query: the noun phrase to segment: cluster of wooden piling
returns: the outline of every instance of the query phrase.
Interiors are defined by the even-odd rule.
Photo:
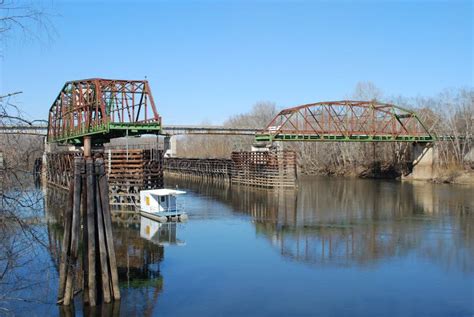
[[[231,156],[232,162],[232,183],[248,185],[252,186],[272,188],[277,187],[295,187],[297,175],[296,166],[296,153],[293,151],[289,151],[245,152],[233,152]]]
[[[46,157],[46,162],[41,163],[46,165],[46,177],[48,184],[61,188],[65,189],[69,189],[71,182],[73,178],[73,170],[74,158],[83,155],[82,152],[64,151],[60,151],[62,152],[47,153]]]
[[[110,202],[114,207],[121,206],[130,206],[135,207],[139,202],[139,191],[145,189],[163,188],[163,151],[154,149],[109,149],[105,151],[106,165],[109,180],[110,190]]]
[[[163,151],[154,149],[107,149],[105,152],[101,151],[105,157],[105,169],[109,179],[109,195],[110,203],[114,208],[127,206],[134,207],[139,203],[139,192],[144,189],[163,188]],[[46,156],[46,177],[48,184],[68,190],[73,178],[73,162],[75,157],[83,156],[83,152],[63,151],[64,152],[48,153]]]
[[[167,175],[194,179],[219,180],[230,181],[231,183],[270,188],[281,187],[295,187],[297,175],[296,172],[296,153],[292,151],[277,151],[259,152],[244,151],[240,152],[233,152],[230,159],[217,159],[175,158],[165,158],[164,163],[164,169]]]
[[[232,161],[229,159],[207,159],[185,158],[164,158],[164,169],[167,174],[187,178],[194,178],[214,180],[230,181],[232,166]]]
[[[106,303],[120,299],[117,268],[112,233],[112,225],[109,204],[109,196],[108,183],[103,158],[90,158],[74,157],[74,172],[72,181],[70,185],[69,206],[64,213],[64,233],[60,266],[60,277],[58,297],[58,303],[65,305],[70,305],[76,293],[82,290],[84,303],[94,306],[102,302]],[[83,279],[78,279],[75,271],[83,269]]]

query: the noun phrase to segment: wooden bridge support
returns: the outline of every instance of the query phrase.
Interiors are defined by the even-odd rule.
[[[163,151],[154,149],[144,150],[146,149],[133,149],[125,150],[115,149],[105,151],[106,159],[106,165],[110,190],[111,205],[115,208],[130,207],[133,209],[139,205],[139,191],[145,189],[154,189],[163,187]]]
[[[175,176],[213,180],[217,180],[230,181],[231,183],[270,188],[277,187],[296,187],[296,153],[292,151],[259,151],[257,152],[249,151],[247,152],[233,152],[231,159],[211,159],[165,158],[164,168],[167,174]]]
[[[168,176],[169,175],[187,178],[194,178],[228,182],[231,177],[232,161],[228,159],[208,159],[186,158],[165,158],[164,163],[164,168]]]
[[[232,183],[271,188],[276,187],[295,187],[297,178],[296,171],[296,153],[292,151],[278,151],[258,152],[232,152]]]
[[[161,188],[163,185],[163,151],[159,150],[133,149],[128,150],[114,149],[104,151],[105,159],[105,168],[108,175],[110,193],[110,204],[115,207],[120,206],[129,206],[134,207],[139,201],[139,190],[146,189]],[[82,152],[71,152],[45,153],[43,160],[43,168],[47,171],[43,174],[46,176],[45,182],[59,188],[68,189],[73,178],[73,163],[74,157],[82,157]]]
[[[55,153],[45,153],[43,161],[43,165],[45,170],[46,182],[51,185],[64,189],[70,189],[70,184],[73,178],[73,165],[74,157],[82,156],[82,153],[78,152],[57,152]]]
[[[64,214],[64,231],[59,272],[60,276],[59,282],[58,303],[68,306],[72,303],[77,290],[83,290],[83,300],[91,306],[95,306],[101,302],[108,303],[112,300],[120,300],[120,294],[116,261],[112,233],[111,216],[109,206],[108,186],[103,159],[99,158],[95,160],[89,157],[85,159],[77,156],[74,160],[74,176],[70,186],[69,205]],[[76,277],[76,271],[82,267],[84,273],[82,281]]]

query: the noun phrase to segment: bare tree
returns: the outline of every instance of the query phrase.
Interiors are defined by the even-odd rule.
[[[21,295],[23,291],[33,287],[39,281],[24,274],[18,274],[27,263],[33,260],[38,246],[47,247],[47,239],[41,229],[36,224],[43,211],[43,195],[32,187],[32,167],[36,158],[41,156],[43,144],[41,136],[1,134],[0,139],[0,151],[3,152],[4,163],[2,187],[0,198],[0,313],[11,313],[8,308],[8,303],[19,301],[38,301],[36,299]],[[40,39],[40,35],[51,36],[52,26],[49,20],[49,15],[36,3],[0,0],[0,40],[3,44],[12,36],[20,32],[23,36]],[[35,121],[28,120],[23,112],[12,102],[12,98],[21,92],[13,92],[0,97],[0,125],[31,125]]]
[[[431,132],[444,140],[436,144],[439,155],[439,163],[442,168],[455,169],[470,167],[468,166],[473,163],[467,160],[468,154],[473,148],[474,122],[474,90],[464,88],[456,90],[446,90],[435,97],[429,98],[416,98],[413,102],[417,107],[422,120]]]
[[[220,158],[229,157],[232,151],[246,150],[250,150],[251,146],[254,142],[254,136],[187,136],[181,138],[178,143],[178,155],[184,157],[211,158]],[[265,101],[261,102],[257,102],[252,108],[250,112],[236,115],[231,117],[224,122],[224,126],[231,127],[259,129],[264,129],[277,113],[277,109],[275,103]]]
[[[8,0],[0,0],[0,40],[3,41],[18,31],[22,33],[24,37],[30,37],[40,41],[42,35],[43,36],[51,37],[54,32],[54,28],[50,19],[52,14],[46,11],[40,2],[32,2]]]

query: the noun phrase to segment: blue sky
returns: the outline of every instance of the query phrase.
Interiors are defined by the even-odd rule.
[[[147,77],[164,124],[198,124],[202,122],[218,124],[231,115],[248,111],[255,102],[266,100],[275,102],[281,108],[305,103],[346,98],[358,81],[372,81],[388,95],[423,96],[435,95],[446,88],[473,87],[473,3],[469,1],[408,1],[396,2],[374,1],[168,1],[59,1],[47,0],[42,5],[51,15],[50,19],[55,29],[49,41],[43,33],[38,41],[17,32],[3,44],[3,57],[1,64],[0,94],[21,90],[25,92],[13,100],[27,112],[30,118],[46,118],[50,106],[65,81],[93,77],[137,79]]]

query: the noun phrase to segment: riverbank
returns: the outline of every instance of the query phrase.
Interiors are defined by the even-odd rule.
[[[435,183],[442,183],[459,184],[474,185],[474,170],[457,170],[453,171],[447,170],[442,170],[438,172],[438,176],[434,177],[431,181]]]
[[[362,166],[331,168],[313,170],[309,173],[303,170],[301,172],[302,175],[307,176],[322,176],[349,177],[367,179],[398,179],[406,181],[424,181],[434,183],[458,184],[467,185],[474,185],[474,170],[470,169],[456,168],[438,168],[434,173],[434,177],[430,179],[419,179],[413,178],[410,174],[406,175],[407,167],[397,167],[392,164],[386,164],[374,163],[367,166]]]
[[[394,164],[378,162],[373,162],[366,166],[359,165],[349,166],[328,166],[310,169],[303,167],[300,168],[300,174],[308,176],[326,176],[349,177],[368,179],[396,179],[402,176],[407,168],[394,165]]]

